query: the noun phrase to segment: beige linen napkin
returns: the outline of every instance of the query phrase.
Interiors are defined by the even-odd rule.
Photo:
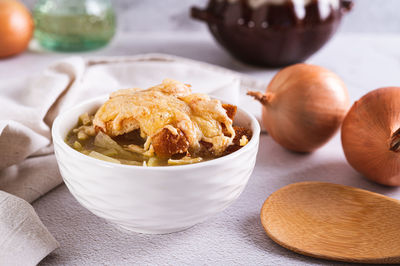
[[[38,263],[48,254],[58,247],[58,243],[44,226],[30,204],[24,200],[10,194],[0,191],[0,265],[7,265],[11,266],[16,265],[34,265]]]
[[[26,81],[17,80],[14,82],[0,85],[0,191],[0,208],[0,264],[14,265],[34,265],[59,245],[42,224],[32,208],[26,201],[32,202],[62,182],[52,149],[51,138],[51,125],[57,114],[81,101],[119,89],[134,87],[146,88],[161,82],[165,78],[175,79],[191,84],[194,92],[201,92],[220,97],[232,103],[238,103],[240,86],[253,86],[252,81],[241,79],[237,73],[223,68],[187,59],[161,54],[148,54],[129,57],[86,59],[79,57],[67,58],[49,67],[39,75]]]
[[[32,207],[27,201],[31,202],[62,182],[52,150],[50,133],[51,121],[49,117],[54,106],[60,96],[67,89],[84,73],[84,63],[82,59],[67,59],[48,68],[39,76],[26,81],[18,81],[0,85],[0,191],[0,214],[0,265],[35,265],[60,245],[57,242],[42,223]]]

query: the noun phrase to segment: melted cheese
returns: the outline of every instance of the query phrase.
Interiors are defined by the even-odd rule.
[[[212,150],[217,155],[222,154],[231,143],[235,135],[235,132],[232,126],[232,120],[227,116],[226,111],[219,100],[212,99],[208,96],[204,94],[192,94],[190,86],[170,79],[166,79],[159,85],[150,88],[146,90],[134,89],[119,90],[111,94],[110,99],[101,106],[97,112],[94,119],[93,124],[110,136],[115,136],[130,132],[137,129],[140,129],[142,137],[147,137],[145,150],[151,148],[151,138],[165,127],[173,133],[178,129],[182,131],[187,139],[191,149],[195,151],[200,148],[200,141],[205,141],[213,144]],[[228,136],[224,135],[224,130],[223,125],[225,128]]]

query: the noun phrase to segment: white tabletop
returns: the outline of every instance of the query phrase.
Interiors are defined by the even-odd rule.
[[[182,232],[164,235],[147,235],[123,232],[97,217],[79,205],[63,184],[32,204],[45,225],[62,246],[42,261],[41,265],[133,265],[181,265],[185,264],[200,265],[210,264],[227,265],[267,265],[342,264],[329,261],[319,260],[296,254],[281,247],[268,238],[264,232],[259,219],[259,211],[264,201],[271,193],[285,185],[295,182],[310,180],[318,180],[355,186],[400,199],[400,189],[384,187],[367,181],[347,164],[342,151],[338,134],[328,144],[313,154],[303,155],[292,153],[280,147],[266,135],[262,135],[255,169],[245,190],[238,200],[226,210],[202,223]],[[400,36],[390,35],[341,35],[336,36],[330,43],[308,61],[329,68],[341,76],[347,85],[353,101],[368,91],[380,87],[400,84]],[[127,36],[118,36],[112,44],[103,50],[81,54],[85,56],[104,55],[131,55],[140,53],[157,52],[168,53],[208,62],[246,73],[267,82],[276,71],[251,67],[237,62],[228,55],[207,35],[192,35],[186,34],[168,35],[147,35],[138,33]],[[35,51],[29,51],[20,56],[0,61],[0,80],[4,81],[10,77],[25,77],[42,69],[50,63],[58,59],[70,55]]]

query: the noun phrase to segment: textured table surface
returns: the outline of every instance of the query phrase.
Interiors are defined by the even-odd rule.
[[[370,182],[358,174],[346,163],[341,147],[339,135],[335,136],[329,143],[315,153],[307,155],[294,154],[285,150],[272,141],[267,135],[261,135],[260,148],[255,169],[245,190],[238,200],[223,212],[202,223],[182,232],[164,235],[145,235],[120,231],[80,206],[63,184],[38,200],[33,205],[44,223],[62,246],[42,261],[41,265],[181,265],[185,264],[202,265],[209,264],[226,265],[292,265],[315,264],[331,265],[343,264],[310,258],[288,251],[271,241],[263,231],[259,218],[259,211],[265,199],[274,191],[290,183],[309,180],[316,180],[344,184],[359,187],[400,199],[400,189],[384,187]],[[351,99],[355,100],[368,91],[380,87],[400,84],[400,36],[390,35],[341,35],[336,36],[330,43],[308,61],[329,68],[341,76],[349,88]],[[83,56],[104,55],[128,55],[149,52],[158,52],[174,54],[208,62],[246,73],[267,82],[276,71],[250,67],[237,62],[229,56],[207,35],[193,35],[178,34],[173,36],[133,34],[128,36],[118,36],[112,44],[103,50],[82,54]],[[53,61],[68,55],[41,52],[34,49],[20,56],[0,61],[0,80],[5,80],[11,76],[24,77],[39,71]]]

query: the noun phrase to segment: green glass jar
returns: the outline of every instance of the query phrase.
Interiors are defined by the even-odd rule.
[[[85,51],[99,48],[105,45],[111,40],[115,33],[116,25],[115,13],[110,0],[38,0],[34,8],[35,31],[34,36],[43,47],[47,49],[59,51]]]

